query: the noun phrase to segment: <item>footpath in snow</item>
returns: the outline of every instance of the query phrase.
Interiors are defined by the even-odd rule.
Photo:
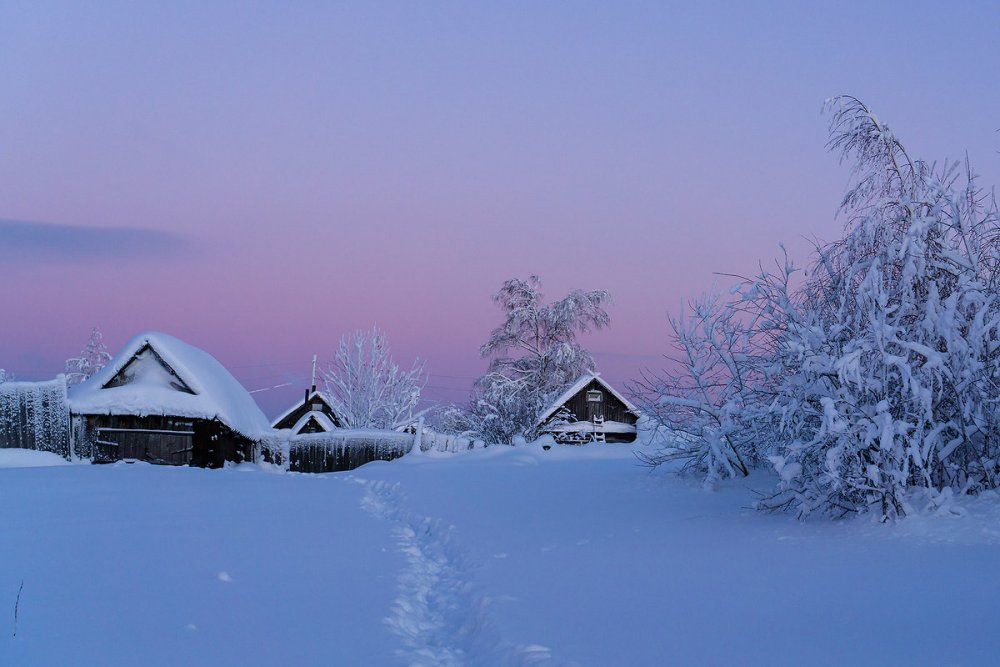
[[[420,456],[358,469],[357,476],[388,484],[411,516],[431,517],[437,526],[448,526],[449,541],[463,552],[464,569],[487,603],[482,612],[492,625],[491,631],[510,645],[546,647],[536,656],[546,664],[615,665],[780,665],[993,664],[1000,653],[1000,639],[992,629],[1000,586],[1000,497],[993,494],[886,526],[863,518],[836,523],[825,520],[799,522],[789,515],[766,515],[751,509],[757,490],[773,489],[774,477],[762,474],[706,493],[697,483],[650,471],[637,464],[631,448],[593,445],[580,448],[498,448],[457,456]]]
[[[992,494],[885,526],[863,520],[799,522],[789,515],[763,515],[751,509],[755,489],[769,489],[774,479],[761,475],[708,493],[690,481],[652,473],[636,463],[631,446],[558,447],[547,452],[530,446],[493,448],[455,455],[423,454],[329,475],[271,474],[255,467],[209,470],[144,465],[8,467],[52,464],[29,453],[0,452],[0,502],[5,509],[0,540],[0,665],[131,664],[156,665],[609,665],[994,664],[1000,643],[993,629],[1000,581],[1000,498]],[[15,638],[12,620],[16,594],[23,580]]]

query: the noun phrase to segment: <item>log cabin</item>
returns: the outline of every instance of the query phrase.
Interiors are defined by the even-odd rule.
[[[641,414],[637,408],[595,372],[587,372],[555,400],[540,416],[536,424],[536,429],[539,433],[552,435],[556,442],[567,444],[580,444],[594,441],[598,442],[621,443],[633,442],[637,436],[636,425]]]
[[[254,445],[269,428],[268,420],[245,388],[211,355],[176,338],[160,332],[146,332],[133,337],[108,365],[89,379],[70,389],[68,397],[75,456],[90,456],[94,462],[138,460],[164,464],[221,467],[226,462],[252,460]]]

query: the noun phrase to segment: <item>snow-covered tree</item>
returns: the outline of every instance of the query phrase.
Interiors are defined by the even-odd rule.
[[[6,371],[4,369],[0,369],[0,383],[5,383],[8,379]]]
[[[910,489],[974,491],[999,485],[1000,421],[994,407],[1000,400],[1000,304],[997,299],[1000,227],[994,202],[980,191],[970,169],[949,165],[940,169],[911,158],[895,135],[858,99],[842,96],[831,101],[831,148],[854,163],[855,182],[841,204],[849,225],[843,240],[817,247],[812,269],[798,280],[788,260],[737,283],[728,301],[711,300],[695,308],[694,327],[674,322],[675,344],[683,353],[679,372],[648,378],[643,388],[646,407],[677,435],[677,442],[649,460],[653,464],[679,457],[708,473],[743,471],[733,464],[736,456],[751,465],[767,457],[781,476],[779,490],[763,507],[794,507],[803,516],[817,511],[835,516],[871,509],[887,519],[905,513]]]
[[[87,380],[103,368],[112,358],[107,348],[103,342],[103,335],[96,326],[91,332],[87,342],[79,357],[66,360],[66,371],[67,384],[71,386]]]
[[[540,278],[531,275],[528,280],[508,279],[493,298],[505,314],[505,322],[492,331],[489,340],[480,348],[481,356],[492,358],[488,372],[478,379],[469,411],[470,431],[489,442],[510,443],[516,435],[529,434],[539,414],[551,399],[594,365],[592,357],[577,341],[578,335],[607,326],[611,320],[605,308],[611,297],[606,290],[574,290],[559,301],[544,303]]]
[[[963,174],[954,164],[935,170],[928,164],[911,158],[897,138],[866,106],[852,97],[832,100],[831,147],[855,162],[856,184],[844,199],[842,209],[851,222],[845,239],[820,249],[814,271],[796,296],[784,293],[780,311],[785,324],[774,352],[782,372],[770,382],[771,412],[781,416],[778,447],[772,459],[782,476],[780,501],[792,503],[803,514],[821,510],[834,515],[871,508],[887,518],[905,513],[908,488],[973,490],[997,486],[1000,426],[994,406],[1000,397],[1000,305],[997,301],[998,225],[996,206],[980,190],[967,164]],[[773,277],[758,280],[758,285],[781,282]]]
[[[323,375],[326,391],[335,412],[345,427],[391,429],[407,425],[420,416],[416,410],[426,378],[422,361],[416,359],[409,370],[401,369],[394,361],[384,332],[375,325],[370,331],[358,330],[351,336],[342,336],[334,358]]]
[[[689,304],[689,312],[670,319],[676,355],[670,358],[674,369],[661,374],[648,373],[632,387],[644,406],[644,412],[674,436],[670,445],[655,453],[643,453],[639,456],[652,466],[679,460],[683,468],[701,470],[710,484],[720,477],[746,476],[756,457],[757,442],[753,433],[748,427],[753,420],[745,419],[747,409],[754,399],[752,388],[758,373],[750,360],[756,358],[752,332],[740,316],[740,312],[716,294],[709,294]]]

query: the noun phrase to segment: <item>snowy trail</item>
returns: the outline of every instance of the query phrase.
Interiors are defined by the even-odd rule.
[[[400,551],[405,556],[406,566],[398,579],[398,595],[384,623],[402,640],[403,648],[396,653],[411,666],[499,665],[512,667],[549,666],[566,663],[554,659],[549,648],[538,645],[515,645],[499,637],[487,611],[491,601],[477,589],[465,561],[465,556],[454,535],[455,528],[438,519],[418,515],[406,510],[399,483],[358,479],[367,489],[361,506],[375,516],[390,522]]]

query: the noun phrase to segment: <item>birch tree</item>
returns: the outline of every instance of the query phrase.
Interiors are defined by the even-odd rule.
[[[545,303],[539,277],[532,275],[526,280],[516,278],[505,281],[493,299],[505,314],[504,322],[492,331],[488,340],[480,349],[481,356],[491,359],[488,371],[477,380],[470,410],[474,433],[489,442],[511,443],[515,435],[529,435],[535,421],[548,402],[594,365],[593,357],[577,341],[578,336],[609,325],[610,317],[605,309],[611,298],[606,290],[574,290],[558,301]]]
[[[415,360],[409,369],[403,369],[394,362],[384,331],[374,326],[370,331],[358,330],[353,335],[341,337],[335,357],[323,373],[326,392],[338,417],[346,428],[366,428],[389,429],[405,426],[420,416],[416,410],[426,378],[423,361]]]

